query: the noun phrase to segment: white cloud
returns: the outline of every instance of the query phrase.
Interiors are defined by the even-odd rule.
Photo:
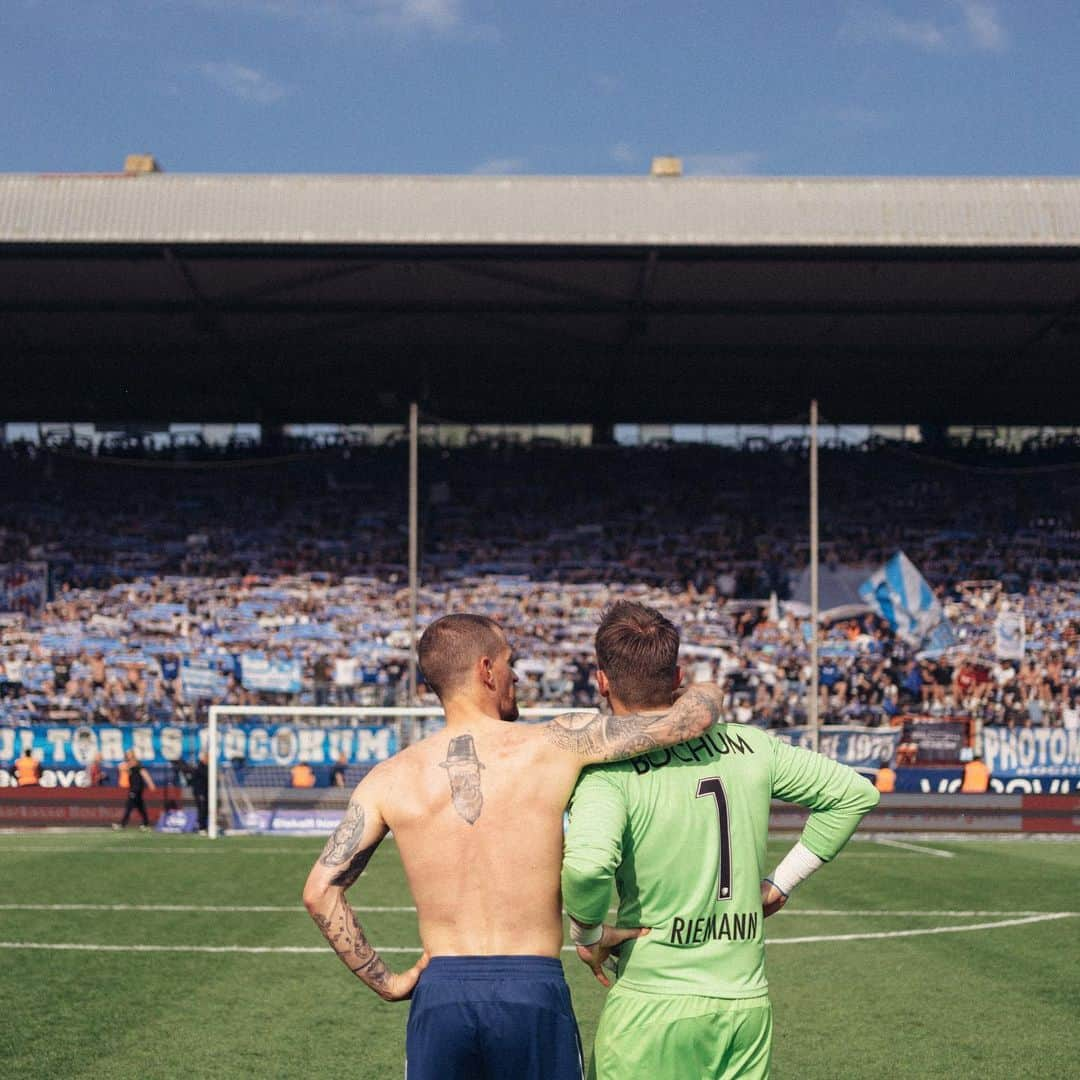
[[[746,175],[754,173],[764,157],[756,151],[738,151],[727,153],[707,153],[682,155],[684,176],[729,176]]]
[[[527,159],[521,158],[507,157],[503,158],[491,158],[480,163],[470,170],[472,174],[481,175],[503,175],[520,173],[525,171],[528,165]]]
[[[210,82],[231,95],[243,101],[264,105],[272,104],[286,95],[288,91],[282,84],[276,82],[258,70],[233,62],[205,62],[199,66],[200,73]]]
[[[463,34],[471,37],[494,38],[498,35],[492,27],[471,22],[464,9],[464,0],[198,0],[200,6],[219,12],[246,11],[258,15],[300,21],[335,33],[362,31],[378,28],[400,33],[422,31],[438,34]]]
[[[946,48],[946,35],[936,22],[928,19],[909,19],[883,8],[859,4],[851,7],[840,29],[840,39],[860,43],[873,41],[901,43],[927,51],[937,51]]]
[[[958,0],[959,6],[963,15],[966,29],[970,42],[975,48],[985,51],[1003,51],[1007,44],[1007,36],[994,5],[983,0]]]
[[[1007,46],[1007,37],[994,3],[989,0],[946,0],[936,17],[914,18],[901,15],[885,7],[870,3],[857,2],[850,5],[839,31],[840,40],[858,44],[873,42],[905,45],[926,52],[1001,51]]]

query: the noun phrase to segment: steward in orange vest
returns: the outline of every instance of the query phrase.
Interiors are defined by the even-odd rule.
[[[293,788],[313,788],[316,784],[316,778],[314,772],[307,763],[300,763],[293,766],[291,770],[291,784]]]
[[[883,793],[891,793],[895,792],[896,774],[887,761],[882,761],[880,768],[877,770],[874,783],[877,790]]]
[[[976,756],[964,766],[963,779],[961,793],[987,793],[991,773],[980,757]]]
[[[41,772],[41,766],[33,756],[31,750],[27,749],[23,757],[18,759],[15,766],[15,775],[18,787],[35,786],[39,784]]]

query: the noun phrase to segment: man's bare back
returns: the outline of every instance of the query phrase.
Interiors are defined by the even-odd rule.
[[[721,696],[716,686],[693,687],[667,713],[624,716],[569,714],[544,724],[522,725],[505,722],[517,716],[510,649],[503,639],[494,658],[486,657],[460,691],[445,696],[446,728],[376,767],[355,789],[345,817],[312,870],[303,895],[308,910],[349,969],[388,1001],[408,997],[429,956],[559,956],[563,938],[559,882],[562,853],[562,814],[581,769],[588,764],[621,759],[697,736],[719,718]],[[407,973],[392,975],[367,941],[344,896],[390,829],[394,834],[416,904],[425,956]]]

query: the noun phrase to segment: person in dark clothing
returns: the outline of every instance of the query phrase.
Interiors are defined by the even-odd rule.
[[[208,801],[209,781],[208,758],[207,753],[203,750],[194,765],[181,760],[176,761],[176,768],[183,776],[191,791],[196,804],[197,816],[197,828],[200,833],[206,833],[208,829]]]
[[[330,772],[330,785],[333,787],[346,787],[347,756],[343,753],[338,755],[335,763]]]
[[[125,752],[125,764],[128,783],[128,794],[124,813],[120,823],[114,823],[113,828],[120,829],[126,826],[133,810],[137,810],[142,818],[142,828],[149,829],[149,819],[144,800],[144,793],[147,788],[152,791],[156,789],[156,785],[150,775],[138,760],[131,749]]]
[[[206,833],[208,829],[208,803],[209,781],[208,758],[207,754],[204,750],[199,756],[198,760],[192,771],[189,781],[196,804],[197,812],[197,825],[199,833]]]

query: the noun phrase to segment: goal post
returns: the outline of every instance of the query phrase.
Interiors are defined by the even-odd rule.
[[[312,831],[326,832],[325,822],[342,812],[352,789],[368,770],[446,723],[441,707],[317,706],[210,706],[206,741],[208,776],[208,836],[219,837],[223,815],[231,821],[231,830],[249,832],[275,831],[301,833],[309,823]],[[521,720],[534,722],[569,712],[596,712],[567,706],[522,708]],[[332,786],[329,779],[335,769],[343,772],[343,786]]]

